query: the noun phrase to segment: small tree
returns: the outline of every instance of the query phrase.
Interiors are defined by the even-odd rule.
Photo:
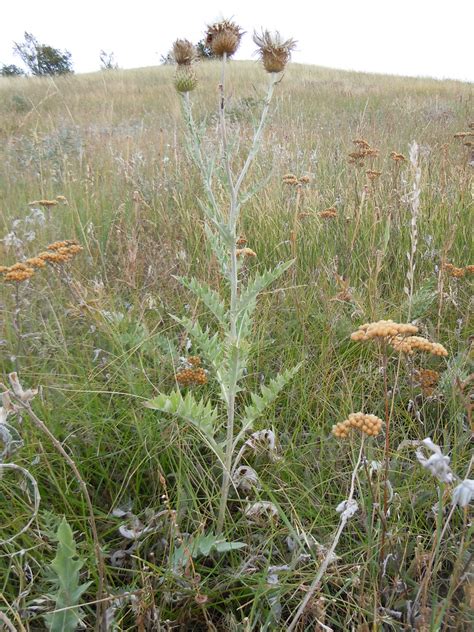
[[[196,44],[197,56],[202,60],[207,60],[216,59],[216,56],[206,42],[206,39],[202,39]]]
[[[101,70],[118,70],[118,65],[115,60],[115,56],[113,52],[108,52],[104,50],[100,50],[100,56]]]
[[[9,77],[23,76],[26,73],[21,68],[13,64],[3,64],[0,69],[0,76]]]
[[[24,32],[24,42],[19,43],[14,42],[13,52],[18,55],[33,75],[37,76],[56,75],[68,74],[73,72],[71,57],[71,53],[67,50],[63,51],[44,44],[40,44],[37,40],[31,33]]]

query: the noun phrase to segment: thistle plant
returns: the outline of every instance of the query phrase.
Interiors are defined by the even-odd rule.
[[[223,531],[230,486],[238,487],[236,474],[243,452],[239,447],[253,427],[254,423],[267,409],[297,371],[299,366],[284,371],[249,396],[249,403],[241,408],[237,406],[236,395],[243,390],[243,382],[250,360],[253,318],[259,293],[276,280],[289,268],[292,262],[281,264],[274,269],[261,271],[243,281],[242,270],[248,271],[248,262],[257,258],[258,253],[245,245],[240,237],[239,225],[242,209],[253,193],[242,189],[260,146],[274,91],[294,45],[292,40],[284,41],[267,33],[262,41],[255,39],[263,60],[267,58],[273,48],[280,62],[278,66],[263,64],[269,75],[269,83],[260,118],[242,167],[236,171],[228,135],[226,120],[226,62],[237,50],[243,33],[235,23],[225,20],[209,27],[206,40],[216,56],[221,57],[221,74],[218,106],[220,151],[218,156],[208,157],[204,151],[202,135],[194,121],[190,93],[195,83],[186,90],[182,75],[193,71],[185,54],[186,64],[178,62],[176,86],[182,98],[183,113],[187,127],[189,151],[201,174],[206,199],[199,203],[206,219],[205,231],[211,249],[219,264],[222,280],[219,292],[195,278],[180,278],[181,283],[196,295],[212,314],[216,324],[216,329],[203,328],[199,322],[186,317],[176,318],[194,342],[209,368],[209,377],[218,383],[221,402],[216,405],[209,401],[199,400],[188,390],[185,395],[179,389],[170,394],[162,394],[147,403],[148,407],[175,415],[193,425],[217,459],[223,469],[217,526],[218,535]],[[180,375],[181,388],[190,383]]]

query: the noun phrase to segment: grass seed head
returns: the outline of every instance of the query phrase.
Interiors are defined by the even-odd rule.
[[[291,52],[296,48],[296,41],[292,39],[284,40],[278,31],[272,32],[264,30],[260,34],[254,31],[253,40],[258,48],[257,52],[259,55],[265,70],[269,73],[279,73],[283,71],[291,57]]]
[[[206,44],[211,50],[216,57],[223,57],[225,53],[229,57],[233,56],[239,47],[242,36],[244,33],[237,24],[229,20],[223,20],[208,26],[206,34]]]

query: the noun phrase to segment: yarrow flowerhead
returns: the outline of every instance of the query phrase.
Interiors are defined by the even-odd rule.
[[[417,333],[419,328],[414,325],[402,323],[397,323],[392,320],[381,320],[376,322],[361,324],[357,331],[351,334],[351,339],[355,341],[366,341],[379,338],[386,339],[392,338],[396,336],[405,336],[405,335]]]
[[[382,420],[375,415],[371,414],[365,414],[361,412],[351,413],[347,419],[332,426],[332,433],[338,438],[347,438],[351,429],[358,429],[369,436],[377,436],[380,432],[383,423]]]
[[[207,371],[201,366],[201,360],[199,356],[191,356],[187,358],[182,358],[181,366],[176,373],[176,380],[180,385],[184,387],[202,385],[206,384],[208,382]]]
[[[269,73],[279,73],[283,71],[291,57],[291,52],[296,48],[296,41],[292,39],[284,40],[278,31],[273,33],[264,29],[261,33],[254,32],[253,39],[258,48],[257,52],[259,55],[265,70]]]
[[[49,263],[63,263],[70,260],[84,249],[74,240],[67,240],[63,241],[58,241],[48,246],[48,250],[34,257],[28,259],[24,262],[18,262],[10,266],[0,266],[0,274],[4,275],[4,280],[14,282],[22,282],[31,278],[35,273],[36,269],[43,268]]]

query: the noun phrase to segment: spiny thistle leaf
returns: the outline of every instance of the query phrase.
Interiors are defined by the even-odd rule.
[[[252,393],[251,396],[252,403],[246,406],[244,411],[242,428],[235,442],[236,444],[243,433],[252,427],[255,420],[275,401],[279,394],[283,389],[295,375],[301,367],[303,363],[299,363],[294,367],[282,372],[275,378],[271,379],[267,385],[262,385],[260,389],[260,394]]]
[[[249,326],[245,321],[250,318],[256,306],[256,300],[259,293],[286,272],[293,263],[293,260],[281,264],[272,270],[266,270],[262,273],[258,273],[248,284],[246,288],[242,291],[237,307],[237,330],[248,330]]]
[[[184,287],[192,291],[204,304],[212,313],[223,327],[226,328],[228,323],[226,309],[224,304],[221,300],[219,294],[208,285],[194,278],[177,277]]]
[[[56,611],[44,616],[49,632],[74,632],[82,622],[83,614],[77,606],[83,593],[87,590],[91,582],[79,585],[79,572],[85,562],[77,557],[77,552],[72,530],[64,517],[57,530],[58,546],[56,555],[50,567],[54,575],[54,581],[58,589],[56,593],[51,596],[55,603]]]
[[[196,401],[193,395],[189,392],[183,397],[181,391],[174,391],[169,395],[161,394],[145,403],[146,407],[176,416],[186,421],[201,431],[212,444],[215,448],[214,435],[214,430],[215,424],[218,414],[218,410],[212,406],[209,401],[205,404],[203,400]]]
[[[204,331],[198,321],[193,321],[186,317],[178,318],[180,317],[173,316],[174,320],[184,327],[188,334],[195,342],[200,351],[215,370],[220,366],[223,356],[223,350],[221,341],[217,332],[213,334],[210,333],[207,327]]]
[[[214,233],[210,227],[210,226],[206,224],[205,229],[206,236],[211,248],[219,263],[220,268],[222,273],[224,277],[228,280],[229,272],[229,257],[222,239],[219,235]]]

